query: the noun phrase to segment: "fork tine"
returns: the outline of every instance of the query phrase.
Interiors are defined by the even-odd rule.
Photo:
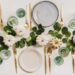
[[[64,25],[63,16],[63,5],[61,5],[60,17],[60,23],[62,27]]]

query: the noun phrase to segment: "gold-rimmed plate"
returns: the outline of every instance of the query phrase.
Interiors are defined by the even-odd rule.
[[[42,26],[46,27],[50,26],[54,23],[56,23],[54,22],[58,19],[59,13],[58,9],[56,5],[50,1],[42,1],[40,2],[35,5],[34,6],[32,12],[32,17],[34,22],[38,25],[38,24],[42,24]]]

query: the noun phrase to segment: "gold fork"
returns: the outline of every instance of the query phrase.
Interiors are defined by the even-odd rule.
[[[50,46],[47,48],[48,60],[49,68],[49,72],[51,72],[51,58],[50,57],[52,53],[52,48]]]
[[[75,59],[74,61],[75,51],[73,49],[71,53],[72,53],[72,63],[73,69],[73,73],[75,73]]]
[[[17,52],[15,46],[13,46],[13,49],[14,61],[16,73],[17,73],[17,63],[16,56]]]

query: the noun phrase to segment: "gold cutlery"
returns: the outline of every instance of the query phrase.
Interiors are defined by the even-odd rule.
[[[44,46],[44,59],[45,69],[44,67],[45,71],[45,75],[46,75],[47,71],[47,67],[46,58],[46,46]]]
[[[29,24],[27,18],[28,13],[27,10],[28,7],[26,5],[26,19],[25,28],[28,29],[29,28]]]
[[[60,17],[60,23],[63,28],[64,25],[63,14],[63,5],[61,5]]]
[[[1,3],[0,5],[0,28],[4,27],[3,26],[2,14]]]
[[[32,28],[32,24],[31,13],[31,3],[29,3],[29,10],[30,22],[30,31]]]
[[[16,73],[17,73],[17,63],[16,56],[17,52],[15,46],[13,46],[13,49],[14,61]]]
[[[51,70],[51,58],[50,57],[52,53],[52,48],[49,46],[47,49],[48,59],[49,69],[49,73]]]
[[[75,54],[75,51],[70,52],[72,53],[72,63],[73,69],[73,73],[75,73],[75,62],[74,58]]]

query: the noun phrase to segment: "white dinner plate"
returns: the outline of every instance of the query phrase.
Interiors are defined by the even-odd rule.
[[[27,48],[23,51],[20,53],[18,60],[20,68],[24,71],[30,73],[37,71],[40,67],[42,62],[42,58],[39,52],[37,51],[33,48],[29,47],[30,48]]]
[[[42,1],[38,3],[33,7],[32,14],[33,21],[38,25],[38,24],[42,24],[42,26],[46,27],[50,26],[54,23],[56,23],[54,22],[58,19],[59,13],[57,6],[53,3],[49,1]]]

